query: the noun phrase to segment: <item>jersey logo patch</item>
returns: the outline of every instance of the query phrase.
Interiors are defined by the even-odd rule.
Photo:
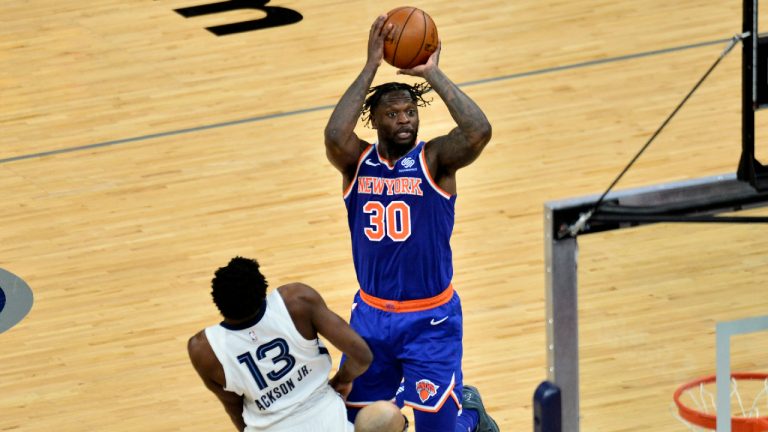
[[[414,166],[416,164],[415,163],[414,159],[410,157],[406,157],[400,162],[403,167],[406,168],[410,168]]]
[[[416,390],[420,399],[422,403],[427,401],[428,399],[437,394],[437,391],[439,387],[429,380],[423,379],[416,382]]]
[[[370,160],[371,159],[366,159],[365,162],[366,165],[373,166],[378,166],[381,164],[379,163],[375,163]]]

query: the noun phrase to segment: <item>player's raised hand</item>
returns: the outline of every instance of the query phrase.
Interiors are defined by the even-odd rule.
[[[427,73],[432,70],[438,68],[439,61],[439,57],[441,50],[441,46],[442,44],[440,40],[438,40],[438,45],[436,50],[431,54],[429,58],[425,64],[419,65],[409,69],[401,69],[397,71],[397,74],[408,75],[420,77],[424,78]]]
[[[385,26],[387,15],[380,15],[375,20],[369,33],[367,63],[373,63],[380,65],[383,58],[383,48],[385,39],[394,31],[394,27],[391,23]]]

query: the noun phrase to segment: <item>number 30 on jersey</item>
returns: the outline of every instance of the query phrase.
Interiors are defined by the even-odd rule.
[[[363,212],[369,215],[369,226],[364,229],[364,233],[369,240],[378,242],[382,240],[385,236],[389,237],[392,241],[399,242],[405,241],[411,234],[411,225],[410,208],[407,203],[400,201],[393,201],[386,205],[378,201],[367,201],[363,207]]]

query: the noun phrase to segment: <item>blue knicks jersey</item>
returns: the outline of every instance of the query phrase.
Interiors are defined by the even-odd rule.
[[[434,297],[444,291],[452,281],[453,273],[450,240],[454,223],[455,197],[439,188],[433,180],[428,170],[424,153],[424,142],[419,142],[412,150],[392,164],[379,156],[375,145],[368,146],[359,160],[355,177],[344,192],[352,243],[353,258],[359,284],[363,292],[382,299],[401,301]]]

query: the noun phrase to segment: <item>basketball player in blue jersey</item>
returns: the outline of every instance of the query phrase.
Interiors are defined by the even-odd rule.
[[[347,401],[350,419],[354,419],[358,409],[379,400],[397,400],[398,404],[413,407],[417,432],[498,431],[498,427],[486,412],[476,388],[463,385],[461,365],[462,353],[462,318],[460,301],[451,283],[453,275],[450,239],[453,227],[456,195],[456,171],[475,160],[491,138],[491,126],[481,109],[448,78],[438,66],[440,46],[425,64],[398,73],[424,78],[426,83],[413,86],[400,83],[389,83],[370,88],[383,56],[383,43],[393,30],[392,25],[384,26],[386,16],[380,16],[373,23],[369,36],[367,59],[364,68],[336,105],[325,130],[325,145],[328,159],[342,174],[344,200],[347,208],[354,263],[360,288],[355,296],[350,324],[368,343],[375,355],[371,367],[356,380]],[[424,142],[417,139],[419,124],[418,107],[428,104],[422,95],[431,88],[444,101],[457,126],[446,134]],[[377,134],[377,142],[369,143],[357,136],[354,130],[361,113]]]
[[[353,379],[361,374],[370,365],[372,354],[364,340],[352,330],[344,320],[330,310],[317,292],[307,285],[296,283],[281,286],[266,295],[267,282],[255,260],[237,257],[218,270],[212,282],[212,298],[225,320],[199,332],[189,340],[188,351],[191,361],[207,388],[219,398],[238,431],[305,432],[353,432],[353,424],[348,420],[343,398],[350,391]],[[345,354],[346,360],[329,382],[332,359],[317,334],[322,336]]]

